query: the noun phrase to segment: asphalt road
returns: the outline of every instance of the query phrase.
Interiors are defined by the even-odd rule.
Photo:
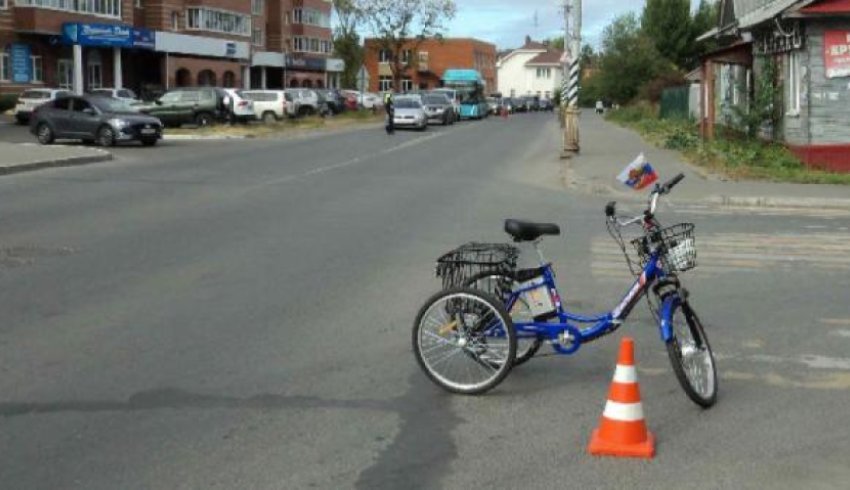
[[[557,130],[551,114],[531,114],[386,136],[379,129],[292,140],[166,144],[154,149],[121,149],[113,162],[0,177],[0,312],[0,489],[171,489],[628,488],[843,488],[848,480],[850,348],[850,216],[839,212],[735,211],[678,204],[661,208],[670,221],[695,221],[701,266],[684,277],[718,356],[720,395],[716,407],[702,411],[687,399],[676,383],[656,330],[641,307],[618,333],[582,348],[574,357],[544,357],[515,369],[501,386],[482,397],[451,396],[432,385],[418,369],[410,348],[410,329],[416,310],[439,285],[432,275],[436,256],[467,240],[503,240],[502,218],[517,217],[561,223],[564,234],[544,241],[545,252],[556,262],[565,303],[583,312],[602,311],[614,305],[631,280],[605,233],[602,209],[607,197],[576,194],[561,185]],[[620,336],[635,337],[644,413],[659,443],[654,461],[590,458],[585,445],[603,409]],[[584,152],[616,141],[585,142]]]

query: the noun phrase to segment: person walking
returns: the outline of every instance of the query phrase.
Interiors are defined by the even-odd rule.
[[[385,94],[384,103],[385,110],[387,114],[387,118],[386,129],[387,134],[394,134],[394,105],[393,101],[392,94],[388,92]]]

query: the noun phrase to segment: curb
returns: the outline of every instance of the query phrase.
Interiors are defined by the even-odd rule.
[[[29,163],[25,164],[5,166],[0,166],[0,175],[5,175],[48,168],[76,166],[113,160],[113,154],[102,151],[100,155],[89,155],[76,157],[60,158]]]
[[[721,196],[711,196],[700,201],[704,203],[721,206],[738,207],[769,208],[816,208],[841,209],[850,210],[850,199],[798,198],[776,197]]]

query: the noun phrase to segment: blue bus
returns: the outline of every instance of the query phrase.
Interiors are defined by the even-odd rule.
[[[480,119],[489,115],[489,109],[485,95],[486,84],[478,71],[470,69],[447,69],[442,78],[444,91],[453,91],[460,105],[460,111],[459,115],[461,119]]]

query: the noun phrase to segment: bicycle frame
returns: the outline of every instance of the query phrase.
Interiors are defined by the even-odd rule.
[[[641,273],[616,307],[607,313],[590,316],[575,314],[564,310],[555,282],[555,277],[551,262],[545,262],[537,249],[541,259],[541,267],[546,286],[556,308],[557,322],[544,322],[534,321],[530,322],[514,321],[514,325],[518,338],[541,338],[549,342],[553,349],[560,354],[571,354],[577,351],[581,345],[613,332],[619,327],[646,292],[659,278],[663,278],[666,274],[660,265],[659,251],[654,251]],[[504,305],[509,312],[523,294],[537,288],[530,287],[512,291]],[[561,341],[561,336],[566,334],[571,345],[565,346]],[[579,328],[576,324],[586,324],[585,328]]]

